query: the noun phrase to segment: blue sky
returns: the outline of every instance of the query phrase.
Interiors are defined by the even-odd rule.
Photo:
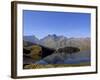
[[[44,37],[48,35],[48,34],[52,34],[61,35],[68,37],[90,37],[90,28],[91,24],[90,26],[91,15],[88,13],[79,13],[63,12],[57,12],[41,11],[36,11],[28,10],[24,10],[23,13],[23,24],[24,36],[27,35],[34,35],[39,38],[39,39]]]

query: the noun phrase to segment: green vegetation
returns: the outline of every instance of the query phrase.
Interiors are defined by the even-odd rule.
[[[41,47],[37,45],[35,45],[31,46],[31,47],[30,51],[31,50],[30,54],[32,59],[36,60],[40,60],[41,58],[42,52],[42,48]]]
[[[27,56],[31,58],[35,61],[37,61],[41,59],[42,52],[42,48],[38,45],[31,45],[33,46],[25,47],[24,46],[24,50],[23,53],[24,51],[24,56]],[[25,50],[26,50],[26,51],[25,52]],[[27,52],[27,50],[28,50],[28,51]]]

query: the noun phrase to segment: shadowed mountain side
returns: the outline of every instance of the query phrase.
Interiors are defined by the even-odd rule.
[[[42,59],[47,56],[52,54],[52,52],[53,54],[55,50],[53,49],[48,48],[37,44],[32,43],[31,46],[23,47],[23,62],[24,64],[28,64],[33,63],[41,59]],[[30,42],[25,41],[23,42],[28,44]]]
[[[57,52],[58,53],[61,55],[59,56],[63,58],[57,58],[58,57],[55,58],[56,60],[59,59],[66,59],[62,57],[62,56],[66,57],[67,54],[71,55],[75,53],[80,51],[78,48],[74,47],[68,47],[60,48],[56,50],[45,47],[38,45],[34,44],[34,45],[28,47],[24,47],[23,49],[24,55],[23,53],[24,60],[24,64],[28,64],[28,60],[30,65],[30,63],[33,63],[42,59],[50,55],[54,54],[51,59],[56,56],[54,55],[56,54],[57,56]],[[66,55],[65,54],[66,52]],[[29,57],[30,57],[30,58],[29,59]],[[59,60],[59,61],[60,61],[61,60]]]
[[[55,49],[50,48],[42,46],[43,45],[36,44],[32,44],[31,46],[25,47],[23,49],[23,53],[28,54],[30,53],[32,46],[33,46],[36,45],[40,46],[42,49],[42,58],[43,58],[47,56],[52,54],[55,50]]]
[[[42,53],[41,57],[43,58],[47,56],[52,54],[52,53],[56,51],[53,49],[48,48],[38,45],[39,46],[42,48]],[[29,55],[31,51],[31,47],[33,46],[28,47],[26,48],[27,47],[23,48],[24,57],[25,55],[26,57],[28,53]],[[29,48],[30,48],[30,49],[29,50]]]

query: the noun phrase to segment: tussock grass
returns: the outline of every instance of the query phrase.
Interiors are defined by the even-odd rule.
[[[24,69],[35,69],[48,68],[52,68],[65,67],[79,67],[84,66],[88,66],[92,65],[88,62],[84,62],[86,63],[73,64],[49,64],[45,65],[37,64],[30,64],[25,66]]]

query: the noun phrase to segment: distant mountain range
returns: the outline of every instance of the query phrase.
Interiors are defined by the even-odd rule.
[[[39,44],[47,47],[57,49],[58,48],[70,46],[77,47],[81,49],[79,50],[85,50],[90,49],[90,38],[88,37],[84,38],[80,37],[82,38],[68,38],[64,36],[58,36],[54,34],[52,35],[48,35],[45,37],[39,40],[38,38],[33,35],[34,36],[25,36],[23,37],[24,41],[26,41]]]
[[[32,36],[25,36],[24,35],[23,40],[26,41],[34,43],[39,43],[39,39],[35,36],[34,35]]]

